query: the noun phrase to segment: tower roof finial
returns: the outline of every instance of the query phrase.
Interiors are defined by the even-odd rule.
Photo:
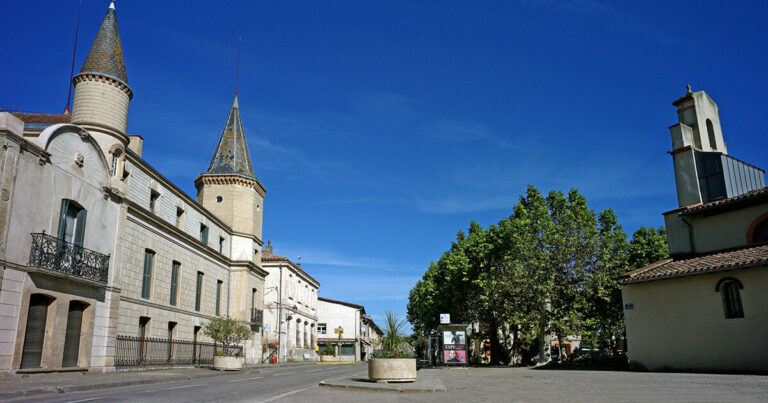
[[[688,95],[692,94],[691,85],[689,84],[687,84],[686,87],[687,90],[686,95]]]

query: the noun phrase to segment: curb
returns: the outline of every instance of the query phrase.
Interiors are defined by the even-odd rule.
[[[335,384],[331,381],[320,381],[319,386],[338,390],[357,391],[387,392],[392,393],[424,393],[443,392],[447,390],[445,387],[437,387],[417,389],[410,389],[395,387],[385,387],[372,384],[373,385],[353,385]]]

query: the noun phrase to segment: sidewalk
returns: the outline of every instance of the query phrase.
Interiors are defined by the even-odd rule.
[[[255,373],[260,373],[263,369],[296,365],[311,364],[306,362],[291,362],[274,365],[259,365],[247,367],[240,371],[219,371],[208,368],[176,368],[100,374],[92,373],[52,373],[30,374],[0,374],[0,400],[4,400],[41,394],[83,391],[136,385],[189,380],[219,376],[244,375]]]

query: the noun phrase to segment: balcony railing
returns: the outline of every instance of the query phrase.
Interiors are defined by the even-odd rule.
[[[256,325],[260,327],[261,327],[263,323],[263,310],[258,309],[254,308],[253,310],[252,308],[251,323],[257,324]]]
[[[108,273],[110,256],[93,251],[44,233],[33,233],[29,261],[28,265],[63,273],[73,276],[106,284],[108,280]]]

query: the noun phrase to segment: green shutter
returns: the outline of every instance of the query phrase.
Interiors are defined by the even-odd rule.
[[[62,199],[61,205],[60,218],[57,239],[63,240],[65,236],[66,228],[66,218],[68,209],[69,201],[66,199]]]
[[[196,294],[195,305],[195,310],[199,312],[201,309],[201,292],[203,277],[203,273],[199,272],[198,271],[197,278]]]
[[[177,262],[173,262],[172,269],[170,297],[170,305],[176,306],[177,302],[178,276],[179,274],[180,264]]]
[[[86,223],[87,210],[81,209],[77,214],[75,228],[74,240],[74,244],[78,246],[83,246]]]
[[[216,298],[216,308],[215,313],[217,316],[220,315],[221,289],[222,285],[222,281],[217,281]]]
[[[144,269],[142,287],[142,298],[149,299],[150,297],[151,278],[152,272],[152,265],[154,254],[155,253],[147,249],[145,252]]]
[[[200,239],[202,243],[207,245],[208,243],[208,227],[204,225],[201,225],[201,228]]]

